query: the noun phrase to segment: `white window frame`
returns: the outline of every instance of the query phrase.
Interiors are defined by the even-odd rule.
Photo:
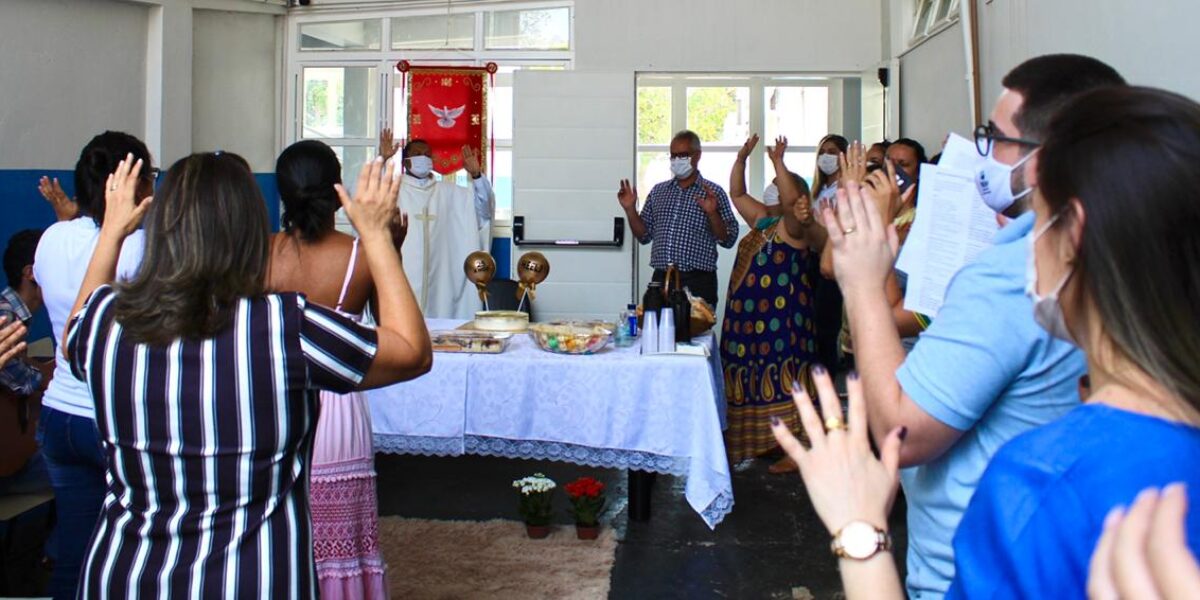
[[[379,130],[392,127],[394,109],[393,90],[401,85],[403,75],[394,68],[401,59],[416,64],[456,64],[464,66],[483,66],[490,62],[503,66],[556,66],[570,70],[574,65],[575,30],[573,0],[546,0],[540,1],[498,3],[383,10],[331,10],[288,16],[286,46],[284,54],[286,78],[284,91],[285,105],[278,151],[302,138],[303,98],[301,83],[303,69],[315,67],[377,67],[377,87],[379,112],[373,138],[314,138],[331,145],[377,148]],[[487,13],[527,9],[546,9],[551,8],[570,8],[569,48],[565,50],[486,50],[485,29]],[[398,17],[423,16],[441,16],[449,14],[475,14],[474,48],[470,50],[452,49],[393,50],[391,40],[391,19]],[[381,20],[381,50],[300,50],[300,26],[307,24],[369,20]],[[511,210],[498,211],[492,227],[494,232],[501,233],[511,228]],[[513,139],[496,139],[495,151],[512,150]],[[497,87],[503,79],[498,74]]]
[[[671,134],[687,128],[687,88],[692,87],[749,87],[749,129],[751,134],[765,135],[766,113],[765,108],[765,87],[832,87],[833,79],[845,76],[794,74],[720,74],[706,75],[697,73],[675,74],[645,72],[637,75],[636,88],[649,87],[671,87]],[[775,140],[760,139],[759,146],[748,156],[746,185],[751,194],[755,195],[767,186],[765,151]],[[743,143],[731,144],[703,143],[704,152],[736,152],[741,149]],[[669,144],[644,144],[637,142],[634,156],[643,152],[669,152]],[[819,147],[810,145],[789,145],[788,153],[816,153]],[[830,93],[829,115],[844,109],[841,105],[834,105],[834,94]],[[719,180],[724,179],[728,174],[709,174]],[[807,179],[808,174],[800,174]],[[650,190],[644,190],[643,196]]]
[[[909,14],[910,30],[908,49],[914,48],[959,21],[961,8],[961,0],[911,0],[912,8]],[[947,6],[946,15],[942,18],[937,20],[936,15],[940,12],[943,6]],[[928,16],[922,23],[919,17],[925,7],[928,7]]]

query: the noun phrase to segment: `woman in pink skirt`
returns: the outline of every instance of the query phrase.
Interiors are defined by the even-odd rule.
[[[341,395],[323,391],[313,450],[310,496],[314,557],[322,599],[386,598],[385,563],[378,546],[378,517],[370,415],[366,399],[361,393]],[[334,150],[319,141],[301,141],[285,149],[277,161],[277,179],[284,207],[282,219],[283,231],[272,238],[268,282],[273,291],[302,291],[310,301],[333,307],[339,312],[357,319],[373,294],[373,283],[365,260],[359,260],[358,239],[334,230],[334,217],[340,205],[334,185],[341,183],[341,168]],[[396,223],[397,248],[403,240],[403,229]]]

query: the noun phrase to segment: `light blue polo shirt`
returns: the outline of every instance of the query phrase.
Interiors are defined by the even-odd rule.
[[[1084,355],[1072,345],[1054,339],[1034,321],[1031,301],[1024,293],[1029,240],[1035,217],[1030,211],[996,234],[995,244],[962,269],[949,284],[942,307],[896,374],[905,393],[927,414],[964,434],[947,452],[931,462],[901,471],[901,479],[908,504],[907,588],[910,598],[942,598],[954,577],[953,535],[988,463],[1002,445],[1023,432],[1052,421],[1079,404],[1078,379],[1085,371]]]

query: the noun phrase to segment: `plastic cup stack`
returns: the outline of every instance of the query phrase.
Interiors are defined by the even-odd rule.
[[[658,352],[675,352],[675,328],[674,317],[672,308],[663,308],[661,313],[658,331]]]
[[[653,312],[645,312],[641,338],[641,350],[642,354],[654,354],[658,352],[659,333],[658,332],[657,315]]]

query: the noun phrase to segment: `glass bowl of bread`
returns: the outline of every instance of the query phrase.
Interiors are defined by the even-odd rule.
[[[599,322],[557,321],[557,322],[530,324],[529,333],[537,345],[544,351],[561,354],[578,355],[594,354],[606,347],[612,338],[613,328],[606,323]]]

